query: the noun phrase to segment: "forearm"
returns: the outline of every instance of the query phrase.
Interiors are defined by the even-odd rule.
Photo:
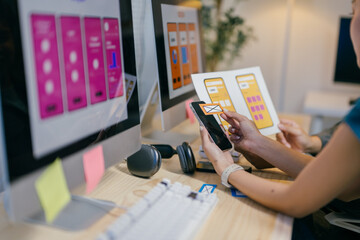
[[[230,174],[228,182],[245,194],[256,201],[268,207],[273,209],[295,217],[303,217],[325,205],[335,198],[346,198],[343,200],[352,200],[358,198],[360,190],[358,184],[352,187],[352,184],[359,182],[360,172],[360,149],[359,141],[351,131],[348,126],[344,126],[324,150],[319,156],[310,163],[305,168],[294,181],[287,185],[262,179],[243,171],[237,171]],[[338,163],[341,159],[341,164]]]
[[[298,196],[290,196],[289,191],[290,185],[283,183],[275,182],[252,175],[244,171],[236,171],[230,175],[228,180],[230,184],[238,189],[250,198],[263,205],[267,207],[272,209],[294,217],[301,217],[311,213],[307,211],[305,212],[296,207],[302,205],[304,200]]]
[[[258,169],[260,169],[273,168],[274,166],[265,160],[254,154],[250,152],[246,152],[242,151],[243,156],[255,167]]]
[[[262,137],[261,141],[257,141],[254,145],[249,146],[249,151],[258,156],[262,158],[272,165],[280,169],[295,178],[301,171],[313,158],[312,156],[306,155],[296,151],[289,149],[283,145],[271,139],[266,137]]]

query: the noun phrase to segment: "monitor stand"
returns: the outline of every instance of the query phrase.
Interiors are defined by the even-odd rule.
[[[86,229],[96,222],[105,215],[112,209],[117,205],[112,202],[103,200],[99,200],[76,195],[72,195],[71,200],[66,206],[59,214],[56,218],[53,223],[46,223],[45,216],[43,210],[42,210],[26,220],[31,223],[41,224],[53,227],[70,231],[77,231]]]
[[[191,128],[187,133],[181,125],[187,125],[185,128],[189,128],[188,127],[187,121],[183,123],[169,131],[162,131],[161,126],[161,120],[159,112],[160,112],[159,105],[159,98],[158,89],[159,88],[155,87],[151,94],[150,102],[147,107],[144,111],[146,111],[143,116],[141,123],[142,141],[146,143],[167,144],[174,146],[180,145],[184,142],[191,143],[199,137],[198,131],[199,133],[198,127],[197,129]],[[176,131],[179,126],[181,131]]]

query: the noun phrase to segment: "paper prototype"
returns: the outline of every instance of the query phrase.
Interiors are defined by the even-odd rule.
[[[230,111],[234,111],[247,117],[252,120],[263,135],[270,135],[280,132],[277,126],[279,122],[279,120],[260,69],[260,67],[253,67],[249,68],[235,70],[219,72],[215,72],[196,74],[192,74],[192,80],[199,99],[209,104],[219,104],[222,108]],[[219,123],[223,125],[227,131],[229,124],[218,115],[216,117]]]
[[[214,184],[203,184],[199,191],[200,193],[204,193],[209,194],[213,193],[215,189],[218,186]]]
[[[219,114],[223,113],[223,111],[222,107],[218,104],[199,104],[200,108],[201,108],[205,115],[210,115]]]
[[[49,223],[53,222],[57,216],[70,200],[71,198],[67,185],[60,158],[57,158],[54,162],[49,165],[42,174],[35,182],[35,187],[41,204],[45,214],[46,221]]]
[[[231,188],[231,192],[233,197],[247,198],[247,196],[238,190],[234,188]]]
[[[105,169],[104,160],[103,149],[102,145],[100,145],[96,147],[87,152],[83,155],[83,163],[85,179],[87,184],[86,187],[86,193],[88,194],[94,190],[100,181],[104,173]]]

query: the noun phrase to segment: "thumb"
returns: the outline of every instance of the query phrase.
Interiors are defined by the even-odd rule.
[[[207,145],[205,144],[210,143],[209,135],[208,132],[204,126],[200,126],[200,135],[203,145]]]

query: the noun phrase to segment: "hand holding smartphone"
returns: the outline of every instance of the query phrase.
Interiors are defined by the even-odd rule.
[[[219,124],[213,114],[217,111],[216,106],[212,107],[210,106],[206,106],[205,102],[201,101],[198,101],[190,103],[190,107],[194,113],[200,124],[204,126],[207,130],[208,131],[210,136],[213,141],[220,149],[224,151],[229,150],[233,147],[231,143],[227,137],[224,131]],[[223,110],[220,107],[221,111]],[[212,104],[215,105],[217,104]]]

